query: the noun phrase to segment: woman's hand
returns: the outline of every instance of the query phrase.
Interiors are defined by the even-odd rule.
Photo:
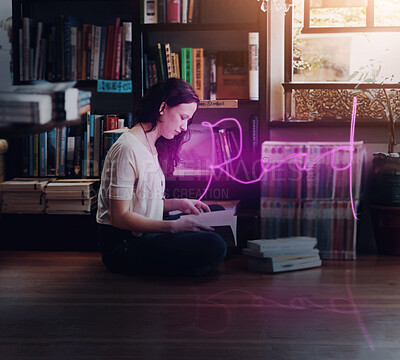
[[[178,208],[178,210],[188,214],[193,214],[197,215],[203,212],[210,212],[210,208],[204,203],[200,201],[192,199],[179,199]]]
[[[198,223],[195,218],[186,216],[183,216],[179,218],[179,219],[170,221],[172,225],[171,231],[172,233],[183,232],[189,232],[210,231],[215,231],[212,227]]]

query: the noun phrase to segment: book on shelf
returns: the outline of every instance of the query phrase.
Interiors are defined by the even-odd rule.
[[[99,179],[58,179],[49,183],[45,189],[46,205],[46,213],[52,214],[81,213],[91,212],[95,207],[97,203],[97,192],[99,181]]]
[[[22,22],[22,26],[19,30],[19,46],[20,52],[19,63],[19,81],[39,80],[58,81],[93,80],[106,79],[124,80],[121,76],[122,69],[120,64],[124,63],[124,72],[131,67],[130,60],[126,61],[125,57],[129,57],[131,40],[131,30],[121,22],[117,17],[112,25],[82,24],[77,17],[61,14],[55,18],[53,23],[41,21],[35,21],[31,18],[25,17]],[[129,74],[125,80],[130,80]]]
[[[209,92],[208,96],[210,100],[216,100],[217,76],[217,57],[216,53],[210,53],[209,56],[209,76],[208,80],[209,84]]]
[[[193,88],[201,101],[204,99],[204,48],[192,48],[192,80]]]
[[[164,46],[165,52],[166,70],[167,77],[170,78],[172,77],[172,65],[171,52],[171,48],[169,43],[165,43]]]
[[[8,141],[5,139],[0,139],[0,183],[4,181],[5,175],[5,167],[4,163],[5,153],[7,152],[8,148]]]
[[[31,35],[33,20],[27,17],[23,17],[22,22],[22,33],[23,49],[23,53],[22,60],[23,64],[22,68],[23,70],[22,79],[25,81],[33,80],[33,68],[31,72],[30,63],[31,65],[31,60],[32,52],[30,51],[31,47]]]
[[[35,176],[39,176],[39,135],[38,133],[34,133],[33,135],[32,133],[32,142],[31,140],[32,146],[31,150],[32,156],[32,165],[30,165],[32,169],[32,172],[30,171],[29,175]]]
[[[145,24],[153,24],[157,23],[158,19],[157,10],[158,12],[158,6],[157,2],[161,0],[144,0],[143,7],[143,15],[144,13],[143,22]]]
[[[170,23],[196,23],[198,20],[198,12],[199,0],[143,0],[143,3],[141,17],[141,21],[143,24]]]
[[[94,37],[93,58],[93,74],[92,79],[94,80],[98,80],[99,78],[100,57],[101,40],[102,36],[102,27],[100,26],[94,26]]]
[[[188,21],[188,0],[181,0],[181,23],[182,23],[186,24]]]
[[[199,10],[199,6],[200,0],[188,0],[187,20],[188,23],[197,23],[198,21]]]
[[[44,189],[49,180],[39,180],[34,179],[20,180],[16,178],[0,183],[1,203],[1,213],[39,213],[44,211],[45,202],[44,199]]]
[[[122,79],[125,80],[131,80],[132,78],[132,22],[123,22],[124,34],[123,40],[124,48],[122,54],[123,62],[122,75],[123,73]]]
[[[192,58],[192,48],[190,47],[185,47],[181,49],[181,60],[182,58],[181,65],[181,75],[182,79],[193,85],[192,70],[193,65]]]
[[[0,92],[0,121],[5,123],[34,124],[45,124],[51,121],[55,116],[53,109],[52,98],[50,95],[44,94],[30,94],[10,92]]]
[[[102,148],[103,153],[103,157],[104,159],[108,151],[111,147],[125,131],[130,130],[127,128],[121,128],[123,129],[118,129],[108,130],[103,132],[103,150]]]
[[[216,95],[217,99],[249,99],[249,82],[248,59],[248,51],[219,51],[217,54],[217,80]]]
[[[259,32],[249,32],[248,38],[248,42],[249,50],[248,48],[249,60],[249,100],[259,100]]]
[[[119,79],[120,54],[121,48],[121,41],[122,33],[120,24],[121,20],[118,16],[115,21],[114,30],[113,53],[112,51],[111,73],[111,79]]]
[[[49,214],[71,214],[90,213],[96,209],[97,201],[97,196],[94,196],[88,199],[54,199],[46,200],[46,205],[45,212]]]
[[[43,28],[43,22],[38,21],[37,25],[36,34],[35,51],[35,55],[33,71],[32,77],[33,81],[38,79],[39,67],[39,59],[41,43],[41,40]]]
[[[48,175],[47,174],[47,133],[43,132],[39,133],[39,176],[43,177]]]
[[[167,0],[166,3],[166,19],[167,23],[180,23],[181,21],[181,0]]]
[[[92,79],[93,75],[92,61],[93,57],[93,33],[94,25],[92,24],[87,24],[85,40],[83,44],[83,45],[86,49],[86,58],[83,59],[84,62],[86,62],[86,78],[82,80],[88,80]]]
[[[170,55],[171,59],[171,77],[177,78],[181,78],[180,77],[178,70],[179,68],[178,66],[177,59],[179,59],[179,55],[178,57],[177,54],[173,52],[172,51]]]
[[[183,175],[208,175],[211,171],[210,166],[212,163],[212,134],[210,128],[203,126],[200,124],[191,124],[189,128],[191,135],[191,140],[183,144],[180,154],[181,161],[175,169],[173,174],[176,176]]]
[[[211,129],[200,124],[193,124],[189,127],[191,134],[191,139],[182,145],[181,154],[180,152],[181,161],[175,169],[173,175],[176,176],[211,175],[211,164],[218,165],[227,162],[227,164],[222,167],[231,174],[234,174],[234,162],[231,160],[238,154],[239,148],[239,142],[238,135],[234,127],[222,128],[216,128]],[[215,170],[218,177],[222,174],[219,170]],[[213,147],[215,151],[213,163]]]
[[[40,213],[44,211],[45,205],[44,191],[44,186],[38,186],[35,190],[33,187],[27,188],[29,187],[23,185],[19,186],[10,184],[10,186],[6,186],[1,192],[1,212],[6,213]]]
[[[43,213],[45,210],[45,202],[40,203],[40,198],[38,204],[32,204],[25,202],[21,204],[18,204],[14,202],[9,202],[3,201],[1,208],[1,212],[4,213],[20,213],[24,214],[31,213]]]
[[[251,114],[249,118],[249,133],[250,154],[251,160],[255,162],[259,159],[260,155],[259,142],[259,120],[258,115],[254,114]]]
[[[50,187],[48,186],[46,190],[46,199],[89,199],[94,196],[96,195],[96,194],[95,190],[90,187],[92,186],[87,186],[86,188],[80,189],[79,190],[79,186],[76,186],[76,189],[68,190],[59,190],[63,188],[62,187],[61,185],[59,188]]]
[[[166,23],[167,21],[166,17],[167,15],[167,0],[157,0],[157,22],[161,24],[162,23]]]
[[[157,46],[158,56],[156,60],[158,73],[159,75],[159,80],[163,80],[167,78],[168,77],[167,64],[165,48],[165,44],[159,43],[157,43]]]
[[[91,92],[86,90],[87,91],[80,90],[74,87],[76,83],[75,81],[53,83],[45,81],[41,81],[30,85],[18,85],[14,87],[12,94],[17,94],[21,95],[25,94],[34,95],[42,95],[51,96],[53,112],[53,116],[60,120],[70,121],[79,119],[80,114],[85,106],[90,104]]]
[[[72,179],[58,178],[56,179],[52,179],[51,183],[65,183],[66,187],[67,186],[70,184],[80,184],[80,186],[88,186],[85,184],[93,185],[98,184],[100,180],[100,178],[87,179],[83,178],[77,179]]]
[[[46,186],[52,179],[50,178],[46,179],[34,178],[14,178],[1,183],[0,184],[0,192],[6,192],[10,191],[15,192],[43,192]]]

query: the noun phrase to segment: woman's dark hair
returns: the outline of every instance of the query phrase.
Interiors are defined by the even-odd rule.
[[[160,116],[159,111],[163,101],[170,107],[174,107],[181,104],[188,103],[199,103],[199,98],[189,83],[181,79],[175,78],[169,78],[152,86],[141,100],[135,114],[135,123],[151,123],[152,125],[149,132],[153,131],[160,120]],[[169,140],[161,136],[155,144],[159,155],[159,162],[165,174],[171,175],[174,169],[180,161],[179,154],[182,145],[190,139],[190,132],[188,128],[188,131],[182,133]]]

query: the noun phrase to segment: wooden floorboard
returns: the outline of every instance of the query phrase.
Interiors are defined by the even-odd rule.
[[[121,275],[110,273],[103,266],[98,253],[1,251],[0,256],[0,359],[136,359],[305,359],[309,360],[342,359],[400,359],[400,257],[360,256],[356,261],[324,261],[320,268],[271,275],[249,272],[246,267],[246,259],[238,255],[230,256],[214,274],[198,278],[189,277]]]

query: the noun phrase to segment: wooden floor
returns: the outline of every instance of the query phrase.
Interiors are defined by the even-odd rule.
[[[357,261],[325,261],[321,268],[270,275],[247,272],[245,258],[238,255],[228,258],[215,274],[199,278],[180,277],[129,276],[110,273],[105,270],[97,253],[8,252],[3,251],[0,255],[0,356],[1,360],[22,359],[186,359],[319,359],[386,359],[400,360],[400,257],[360,256]]]

